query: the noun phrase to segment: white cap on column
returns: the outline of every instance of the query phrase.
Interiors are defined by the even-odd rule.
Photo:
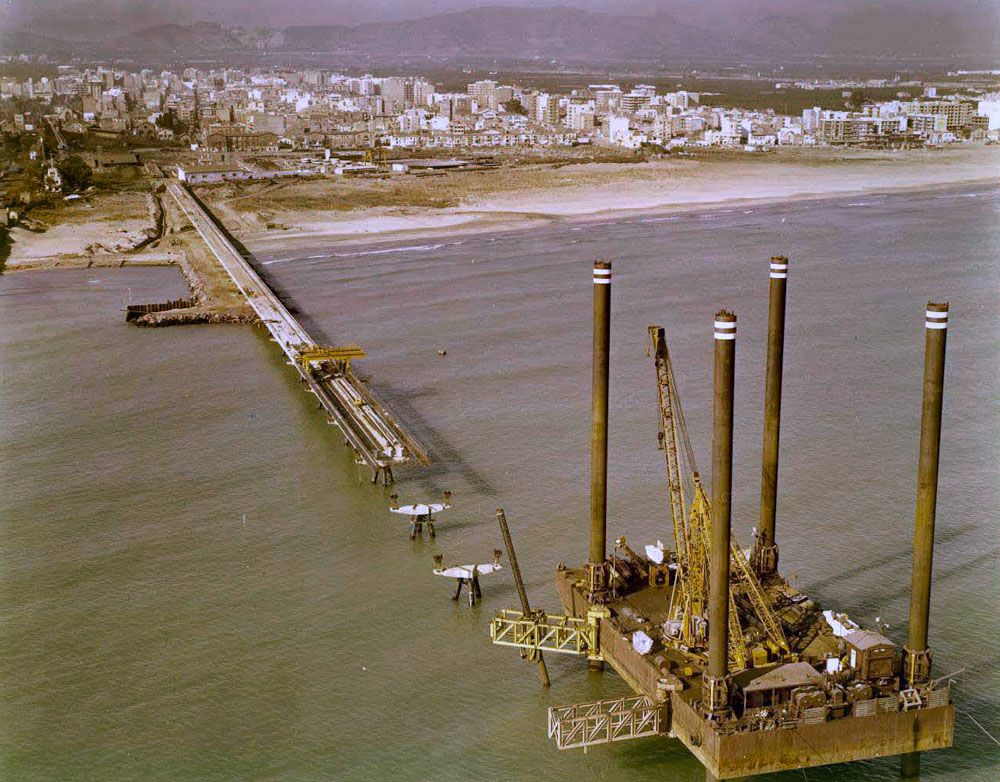
[[[928,329],[942,330],[947,328],[948,321],[949,307],[947,303],[940,304],[934,303],[928,303],[925,315],[926,316],[925,327]]]
[[[594,284],[611,285],[611,262],[606,260],[598,260],[594,262],[593,275]]]
[[[775,279],[783,279],[787,278],[788,268],[788,259],[783,256],[775,256],[770,259],[770,278]]]
[[[723,310],[716,314],[714,322],[714,338],[717,340],[735,340],[737,327],[735,314]]]

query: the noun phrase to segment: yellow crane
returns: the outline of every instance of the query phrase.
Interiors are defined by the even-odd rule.
[[[663,327],[649,326],[649,352],[653,355],[657,374],[659,418],[658,446],[664,453],[671,519],[674,533],[676,577],[669,610],[672,632],[665,633],[664,641],[687,650],[703,649],[707,642],[708,575],[710,563],[711,504],[700,478],[683,414]],[[757,578],[735,540],[731,549],[731,567],[734,583],[730,593],[729,618],[729,667],[734,670],[746,669],[751,656],[740,615],[738,596],[746,597],[773,651],[786,654],[790,651],[780,623],[771,608]]]

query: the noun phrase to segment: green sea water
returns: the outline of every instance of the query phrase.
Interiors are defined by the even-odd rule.
[[[441,517],[436,541],[409,542],[406,521],[388,513],[388,491],[370,485],[262,330],[233,325],[141,330],[123,324],[123,303],[173,298],[185,292],[180,276],[169,268],[6,273],[0,280],[0,778],[6,780],[555,780],[700,780],[703,769],[678,742],[654,739],[559,753],[545,736],[546,707],[623,694],[628,688],[612,673],[592,674],[579,659],[549,655],[552,690],[541,691],[535,671],[511,650],[489,645],[486,624],[494,611],[518,602],[508,572],[483,578],[484,602],[473,609],[450,601],[451,584],[430,574],[434,552],[451,564],[488,560],[500,541],[492,510],[505,506],[532,601],[554,611],[553,569],[586,558],[590,260],[609,256],[615,263],[609,535],[626,534],[634,546],[670,537],[661,456],[656,448],[655,378],[643,345],[647,323],[665,324],[701,468],[709,468],[710,338],[713,311],[731,305],[739,316],[734,530],[747,543],[758,496],[768,256],[781,252],[791,257],[778,527],[783,571],[819,600],[866,623],[881,615],[897,643],[905,640],[919,417],[924,303],[939,298],[952,302],[930,643],[940,675],[960,669],[955,749],[924,755],[923,780],[986,782],[1000,777],[1000,749],[983,731],[1000,734],[998,511],[1000,344],[997,191],[981,187],[548,226],[538,230],[373,247],[308,245],[259,260],[317,337],[334,344],[359,342],[372,356],[358,367],[434,456],[434,467],[396,472],[401,500],[434,498],[451,488],[455,507]],[[888,759],[770,776],[772,780],[875,780],[895,778],[899,761]]]

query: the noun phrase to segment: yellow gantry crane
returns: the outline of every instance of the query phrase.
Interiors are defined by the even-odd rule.
[[[669,612],[668,629],[663,640],[685,650],[704,649],[707,644],[707,624],[708,582],[711,521],[711,504],[699,475],[688,431],[685,423],[663,327],[649,326],[649,352],[654,358],[657,377],[659,417],[658,446],[664,453],[671,519],[674,533],[676,577]],[[762,641],[775,653],[789,653],[789,648],[779,621],[770,606],[758,580],[743,552],[734,540],[731,549],[731,570],[734,583],[730,589],[729,620],[729,668],[742,671],[753,660],[748,642]],[[764,634],[745,632],[740,617],[738,596],[747,600]],[[764,660],[767,653],[761,649]]]
[[[332,364],[342,369],[350,369],[350,360],[366,358],[366,353],[359,347],[354,345],[339,347],[326,347],[315,345],[303,345],[298,347],[298,360],[303,369],[309,370],[313,364]]]

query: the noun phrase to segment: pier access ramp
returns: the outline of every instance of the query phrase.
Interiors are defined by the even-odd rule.
[[[203,205],[187,188],[176,182],[166,185],[171,195],[277,343],[329,416],[328,421],[342,431],[346,441],[355,453],[359,464],[367,465],[372,471],[372,481],[388,483],[393,480],[392,467],[414,461],[426,465],[430,463],[427,453],[419,444],[351,371],[349,360],[365,356],[359,347],[331,348],[318,345],[250,265]]]

